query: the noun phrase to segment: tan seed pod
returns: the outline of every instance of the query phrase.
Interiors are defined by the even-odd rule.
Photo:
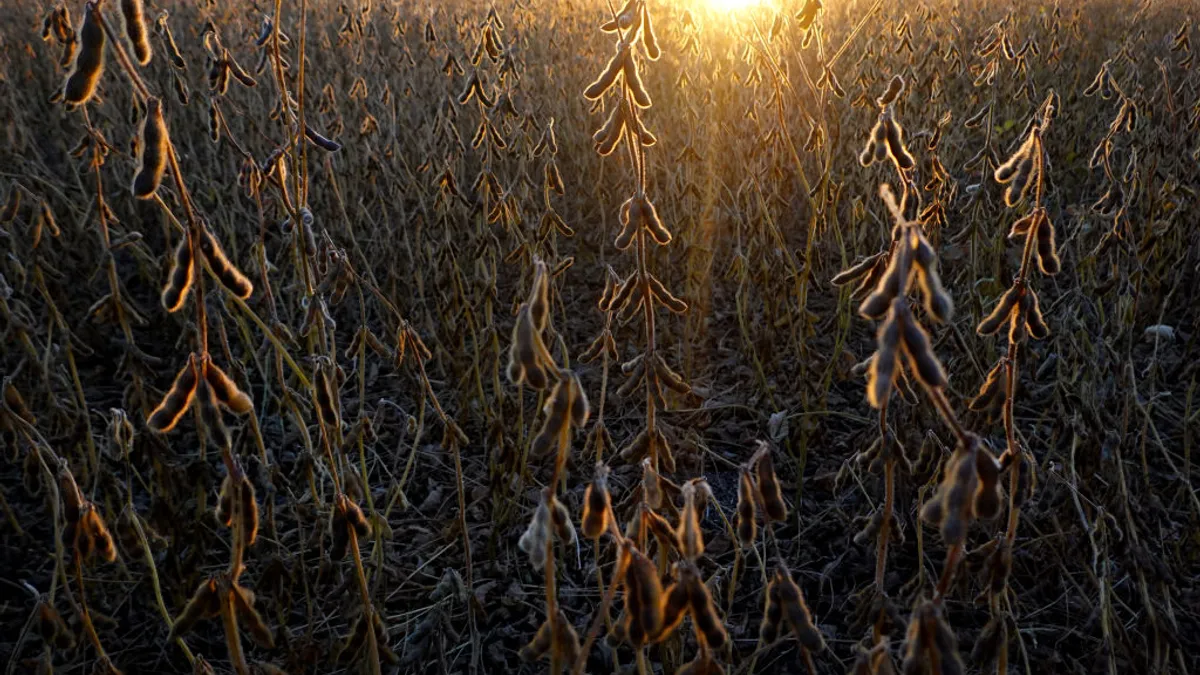
[[[974,512],[977,517],[990,520],[999,514],[1001,505],[1001,497],[999,480],[1001,467],[991,452],[981,448],[975,455],[978,484],[974,498]]]
[[[651,459],[648,457],[641,461],[642,471],[642,499],[644,503],[652,509],[658,509],[662,508],[664,501],[664,497],[661,485],[661,479],[658,473],[653,467]],[[644,431],[641,435],[645,435]]]
[[[883,125],[886,135],[887,152],[900,171],[909,171],[915,168],[915,160],[905,146],[902,127],[892,118],[888,118]]]
[[[699,509],[697,503],[697,489],[696,484],[690,481],[682,486],[684,506],[680,516],[680,521],[677,531],[677,536],[682,546],[681,552],[684,557],[693,562],[703,555],[705,548],[703,534],[699,521]]]
[[[138,64],[144,66],[150,62],[153,53],[150,48],[145,20],[143,0],[121,0],[120,4],[124,22],[125,35],[129,41]]]
[[[884,93],[876,102],[879,107],[885,107],[895,102],[903,91],[905,86],[904,79],[899,75],[895,75],[889,82],[888,87]]]
[[[188,296],[195,276],[195,262],[189,238],[185,235],[177,245],[174,252],[171,271],[168,276],[168,281],[161,294],[161,303],[168,312],[178,311],[182,307]]]
[[[812,621],[811,613],[806,603],[802,592],[785,567],[781,565],[776,571],[775,580],[775,593],[781,607],[783,617],[802,645],[811,652],[818,653],[824,650],[826,645],[823,637]]]
[[[625,578],[626,592],[626,612],[630,621],[628,638],[635,648],[643,646],[652,637],[658,634],[662,623],[662,588],[655,564],[640,551],[635,548],[630,548],[631,555]]]
[[[38,631],[44,643],[54,648],[63,650],[70,649],[75,646],[75,640],[70,630],[59,613],[50,602],[44,600],[38,603]]]
[[[718,651],[723,648],[727,640],[727,633],[718,613],[710,591],[698,574],[690,579],[688,591],[690,608],[694,624],[698,632],[703,635],[708,646],[713,649]]]
[[[990,314],[981,321],[976,330],[979,335],[994,335],[1008,321],[1022,295],[1023,289],[1018,284],[1014,284],[1006,291]]]
[[[900,293],[903,285],[907,280],[901,277],[907,276],[906,266],[902,263],[900,255],[892,255],[887,266],[874,290],[860,305],[858,310],[860,315],[865,318],[878,320],[883,318],[891,306],[893,301]]]
[[[978,393],[970,402],[969,406],[972,411],[983,411],[992,409],[1001,403],[1004,395],[1007,373],[1005,360],[1001,360],[989,371]]]
[[[532,663],[537,661],[547,654],[552,646],[553,636],[553,624],[549,618],[541,624],[533,639],[519,650],[519,656],[524,662]]]
[[[630,53],[628,45],[621,45],[610,59],[598,78],[594,81],[584,90],[583,95],[587,100],[597,100],[613,85],[618,74],[622,71],[624,64]]]
[[[608,480],[609,468],[601,463],[597,463],[594,478],[585,491],[584,500],[584,507],[581,524],[584,535],[591,539],[597,539],[608,529],[611,510],[611,498],[608,486]]]
[[[102,27],[99,6],[94,3],[89,3],[85,10],[78,40],[80,46],[76,55],[73,68],[65,83],[62,94],[62,101],[71,106],[81,105],[92,99],[104,68],[104,52],[106,36]]]
[[[945,372],[931,346],[928,335],[911,314],[907,312],[899,319],[903,351],[909,364],[910,369],[924,386],[931,389],[939,389],[947,386],[948,382]]]
[[[648,287],[652,296],[671,312],[677,314],[681,314],[687,311],[688,307],[687,303],[674,295],[652,274],[647,274]]]
[[[88,560],[93,554],[107,562],[113,562],[116,558],[116,547],[112,536],[105,522],[93,504],[85,503],[77,526],[76,549],[81,559]],[[85,539],[87,544],[81,544]]]
[[[900,336],[899,321],[893,316],[889,316],[880,327],[877,336],[877,351],[871,359],[868,371],[867,398],[872,408],[881,408],[887,400],[896,377],[896,358],[899,346]]]
[[[254,607],[254,594],[249,590],[242,587],[234,582],[231,591],[234,609],[238,618],[257,645],[265,649],[273,649],[275,645],[273,634],[261,616]]]
[[[688,583],[681,578],[666,589],[663,596],[662,623],[658,632],[654,637],[654,642],[660,642],[669,638],[685,617],[690,606],[688,587]]]
[[[134,196],[139,199],[149,199],[153,197],[161,184],[168,159],[169,139],[160,98],[150,98],[147,102],[146,114],[142,122],[139,138],[138,168],[132,183],[131,190]]]
[[[647,5],[644,1],[642,4],[642,23],[643,29],[642,36],[643,44],[647,57],[652,61],[657,61],[661,55],[661,51],[655,31],[654,32],[651,16]]]
[[[756,482],[765,514],[769,520],[779,522],[787,519],[787,506],[783,499],[781,487],[777,477],[773,460],[769,446],[761,443],[760,456],[756,465]]]
[[[783,607],[778,588],[778,575],[774,575],[768,584],[766,591],[766,601],[762,621],[759,632],[761,641],[767,645],[773,644],[779,636],[779,629],[783,619]]]
[[[642,81],[638,68],[631,49],[625,48],[622,66],[624,77],[624,83],[632,97],[632,101],[640,108],[648,108],[652,106],[652,100]]]
[[[649,508],[646,504],[642,504],[641,511],[645,524],[663,547],[674,551],[680,554],[685,550],[679,534],[664,517]]]
[[[1061,263],[1057,253],[1055,238],[1055,228],[1043,211],[1037,221],[1036,238],[1037,236],[1036,249],[1039,267],[1042,273],[1048,276],[1055,276],[1061,270]]]
[[[1040,308],[1040,302],[1037,293],[1030,289],[1027,292],[1025,312],[1025,326],[1030,337],[1036,340],[1041,340],[1049,337],[1050,331]]]
[[[886,252],[880,252],[873,255],[869,256],[840,272],[830,280],[831,284],[838,287],[844,286],[862,278],[870,273],[874,268],[877,262],[885,256]]]
[[[568,508],[560,501],[551,496],[552,503],[551,514],[551,520],[556,537],[565,544],[570,545],[574,544],[577,539],[576,531],[572,522]]]
[[[217,579],[209,578],[199,585],[179,616],[173,622],[168,639],[172,641],[189,633],[199,621],[213,618],[219,615],[221,610],[221,602]]]
[[[206,360],[203,367],[205,378],[217,403],[234,414],[241,415],[247,414],[254,409],[253,402],[247,394],[241,390],[225,372],[210,360]]]
[[[743,549],[749,549],[754,547],[757,532],[755,498],[756,488],[748,468],[742,467],[739,472],[738,500],[736,509],[737,515],[737,538]]]
[[[159,433],[166,433],[173,429],[191,403],[197,391],[198,374],[194,355],[191,355],[186,364],[177,374],[171,388],[147,419],[148,427]]]
[[[217,239],[209,229],[201,226],[200,248],[202,253],[220,283],[234,295],[243,300],[249,298],[253,291],[253,285],[247,277],[229,260]]]

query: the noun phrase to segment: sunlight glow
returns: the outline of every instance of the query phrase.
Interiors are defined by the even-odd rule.
[[[734,11],[748,8],[757,7],[767,4],[765,0],[705,0],[709,5],[715,9],[725,11]]]

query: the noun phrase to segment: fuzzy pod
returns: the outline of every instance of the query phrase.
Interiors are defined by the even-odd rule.
[[[253,402],[247,394],[241,390],[223,370],[210,360],[204,363],[204,377],[209,386],[216,401],[221,407],[237,415],[244,415],[254,410]]]
[[[778,639],[780,626],[783,620],[783,605],[780,597],[778,585],[778,575],[775,575],[768,584],[766,591],[766,601],[762,620],[759,631],[760,639],[766,645],[772,644]]]
[[[195,360],[195,356],[191,355],[185,365],[177,374],[171,387],[160,402],[147,419],[147,423],[150,428],[159,433],[166,433],[173,429],[191,403],[196,393],[199,374]]]
[[[903,349],[911,370],[925,387],[932,389],[939,389],[947,386],[948,382],[944,369],[933,350],[928,335],[916,320],[907,313],[899,319]]]
[[[906,276],[900,255],[892,255],[887,266],[873,292],[859,305],[858,312],[864,318],[878,320],[883,318],[890,308],[894,299],[900,294],[902,287],[907,280],[902,278]]]
[[[1022,296],[1023,288],[1018,284],[1013,284],[1001,297],[994,309],[981,321],[976,330],[979,335],[983,336],[996,334],[1009,318]]]
[[[684,507],[681,513],[677,534],[681,547],[681,554],[687,559],[693,562],[703,555],[705,548],[702,529],[699,520],[699,509],[697,503],[697,489],[694,483],[689,482],[683,486],[682,491],[684,502]]]
[[[684,577],[687,573],[680,570],[680,579],[665,590],[662,602],[662,622],[654,641],[659,642],[669,638],[685,617],[690,606],[688,588],[688,584]]]
[[[233,582],[231,592],[234,610],[240,622],[257,645],[265,649],[273,649],[275,645],[273,634],[262,617],[254,607],[255,593]]]
[[[663,617],[662,595],[663,591],[655,563],[635,548],[630,548],[631,556],[625,577],[626,593],[626,611],[630,622],[628,638],[635,648],[643,646],[651,638],[659,633]]]
[[[999,480],[1001,467],[991,452],[981,448],[975,453],[976,469],[978,484],[974,497],[974,513],[978,518],[989,519],[996,517],[1000,513],[1001,501],[1000,484]]]
[[[548,618],[540,626],[533,639],[519,650],[519,657],[524,661],[530,663],[536,662],[548,653],[552,647],[553,635],[553,622]]]
[[[739,472],[738,500],[736,508],[737,518],[737,539],[743,549],[749,549],[754,547],[757,532],[755,498],[756,488],[749,470],[744,467]]]
[[[120,4],[126,37],[129,41],[137,63],[142,66],[148,65],[152,57],[152,53],[149,43],[143,0],[121,0]]]
[[[900,337],[899,321],[893,316],[889,316],[880,327],[877,333],[877,350],[871,359],[868,373],[867,396],[869,404],[877,409],[882,407],[887,399],[896,376],[896,359]]]
[[[814,624],[802,592],[786,568],[782,567],[775,572],[775,593],[781,606],[783,618],[804,647],[814,653],[821,653],[826,647],[824,638]]]
[[[895,102],[903,91],[905,86],[904,78],[898,74],[893,76],[889,82],[888,87],[876,102],[879,107],[885,107]]]
[[[169,312],[175,312],[181,309],[189,294],[195,275],[195,261],[189,238],[185,235],[177,245],[173,254],[172,267],[169,273],[167,283],[163,288],[160,299],[164,309]]]
[[[1028,335],[1035,340],[1042,340],[1050,336],[1050,330],[1045,320],[1040,307],[1040,301],[1036,292],[1031,289],[1027,290],[1027,299],[1025,308],[1025,325]]]
[[[200,249],[218,281],[235,296],[243,300],[248,299],[253,292],[253,285],[250,281],[229,259],[218,241],[209,228],[201,226]]]
[[[548,324],[550,308],[549,277],[547,267],[544,261],[536,260],[534,267],[534,277],[527,303],[530,315],[538,332],[544,331]]]
[[[589,100],[597,100],[615,83],[617,75],[621,72],[630,53],[628,45],[622,45],[610,59],[601,73],[583,92],[583,96]]]
[[[577,540],[577,536],[576,531],[570,517],[570,513],[566,505],[552,496],[550,496],[551,504],[551,521],[555,535],[560,541],[567,545],[573,545]]]
[[[72,70],[65,83],[62,94],[62,101],[71,106],[81,105],[92,99],[104,69],[104,53],[106,36],[102,27],[99,5],[88,2],[80,29],[78,41],[79,45]]]
[[[626,49],[622,67],[624,75],[624,83],[632,97],[633,103],[639,107],[644,109],[652,106],[652,100],[642,81],[637,64],[633,57],[632,50]]]
[[[1061,263],[1057,251],[1055,236],[1055,229],[1048,217],[1043,211],[1037,220],[1036,233],[1036,251],[1039,268],[1044,275],[1051,276],[1057,275],[1061,268]]]
[[[199,621],[214,618],[220,614],[221,608],[221,600],[217,580],[211,577],[198,586],[180,614],[173,622],[167,640],[172,641],[189,633]]]
[[[162,110],[161,99],[151,97],[147,102],[146,114],[142,122],[139,138],[138,168],[132,183],[131,190],[136,199],[149,199],[154,196],[162,182],[168,160],[169,146],[168,132]]]
[[[969,402],[969,408],[974,411],[983,411],[992,409],[1002,403],[1005,392],[1007,374],[1006,361],[1001,360],[988,372],[983,383],[975,397]]]
[[[770,450],[766,449],[761,455],[756,466],[756,481],[759,495],[765,514],[770,521],[784,521],[787,517],[787,507],[782,495],[782,490],[778,479]]]
[[[876,264],[885,255],[884,251],[867,257],[843,270],[833,277],[829,282],[833,285],[839,287],[847,285],[868,275],[875,268]]]
[[[727,632],[718,613],[710,591],[698,574],[690,578],[688,585],[688,592],[690,609],[696,630],[704,636],[705,641],[710,648],[718,651],[723,648],[728,638]]]
[[[660,280],[651,273],[647,273],[646,278],[649,290],[652,296],[671,312],[677,314],[681,314],[687,311],[688,305],[685,301],[679,298],[672,293],[664,286]],[[681,382],[683,378],[678,378]]]
[[[890,117],[884,123],[887,151],[897,168],[901,171],[909,171],[915,168],[915,160],[907,149],[903,139],[903,128]]]
[[[581,524],[584,535],[591,539],[597,539],[608,529],[611,515],[611,497],[608,486],[608,468],[602,464],[598,464],[596,468],[596,475],[586,489],[584,499],[584,507]]]

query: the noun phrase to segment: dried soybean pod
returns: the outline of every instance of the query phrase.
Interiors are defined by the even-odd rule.
[[[216,578],[209,578],[199,585],[179,616],[173,622],[168,638],[170,640],[186,635],[199,621],[216,617],[220,612],[221,601]]]
[[[249,396],[238,387],[234,382],[223,370],[210,360],[205,363],[204,376],[209,385],[216,400],[221,406],[233,413],[239,415],[247,414],[253,410],[253,403]]]
[[[647,57],[652,61],[657,61],[661,55],[661,51],[656,34],[654,30],[650,13],[646,4],[642,3],[643,42]]]
[[[895,102],[904,89],[904,79],[899,75],[895,75],[890,81],[886,91],[876,102],[878,106],[883,107],[890,105]]]
[[[86,7],[79,37],[80,47],[76,56],[73,68],[65,83],[63,91],[63,100],[67,105],[75,106],[83,104],[92,98],[104,68],[104,50],[106,38],[100,22],[99,7],[94,3],[89,2]]]
[[[871,407],[880,408],[887,399],[892,387],[896,373],[896,358],[900,337],[900,331],[897,319],[893,316],[889,316],[881,326],[877,334],[877,352],[871,359],[868,377],[867,397]]]
[[[826,646],[823,637],[812,621],[811,613],[806,603],[802,592],[786,568],[782,567],[776,571],[776,595],[782,607],[782,615],[803,646],[809,650],[818,653],[824,650]]]
[[[724,626],[718,614],[709,589],[697,573],[690,579],[689,588],[689,602],[694,624],[698,632],[704,635],[705,640],[711,649],[720,650],[724,646],[728,636]]]
[[[180,71],[187,71],[187,64],[181,54],[171,31],[167,23],[168,13],[162,12],[156,20],[156,31],[166,45],[168,57],[174,68]]]
[[[975,453],[976,469],[978,484],[973,503],[975,515],[980,518],[991,519],[998,515],[1001,507],[1001,498],[999,480],[1001,467],[993,455],[985,449],[981,449]]]
[[[584,507],[581,524],[584,535],[591,539],[597,539],[608,529],[611,507],[611,498],[608,487],[608,478],[609,470],[607,466],[597,462],[595,476],[585,491],[584,502]]]
[[[740,545],[745,549],[753,548],[756,537],[756,511],[754,498],[755,488],[752,478],[748,469],[743,466],[740,471],[738,494],[738,500],[736,508],[737,516],[737,537]]]
[[[343,148],[341,144],[326,137],[312,129],[309,125],[305,124],[305,135],[307,140],[329,152],[336,152]]]
[[[170,389],[156,408],[150,415],[147,421],[150,428],[160,433],[165,433],[173,429],[191,403],[197,389],[198,375],[194,355],[191,355],[185,365],[178,373]]]
[[[126,36],[131,44],[134,55],[139,65],[145,66],[150,62],[152,55],[149,43],[145,20],[143,0],[121,0],[120,4],[123,17]]]
[[[599,98],[611,87],[616,80],[617,74],[621,72],[629,52],[629,46],[621,46],[611,58],[598,78],[590,84],[583,92],[584,97],[589,100],[595,100]]]
[[[928,335],[916,320],[907,311],[901,318],[901,336],[904,347],[904,351],[912,370],[924,386],[933,389],[938,389],[947,386],[948,382],[943,368],[931,346]]]
[[[1040,302],[1037,294],[1031,289],[1027,291],[1027,304],[1025,314],[1025,326],[1030,337],[1036,340],[1041,340],[1046,338],[1050,335],[1050,331],[1040,308]]]
[[[690,604],[687,583],[682,579],[673,584],[664,591],[662,614],[662,623],[657,635],[653,637],[655,642],[659,642],[668,638],[680,624],[686,615]]]
[[[168,281],[161,294],[161,302],[166,311],[171,312],[177,311],[182,307],[188,296],[195,276],[195,262],[189,239],[185,234],[178,243],[174,252],[172,267],[168,277]]]
[[[273,649],[275,643],[272,633],[259,613],[254,608],[254,594],[249,590],[242,587],[233,582],[231,592],[235,611],[238,617],[256,644],[265,649]]]
[[[760,456],[757,463],[757,485],[766,516],[772,521],[784,521],[787,516],[787,508],[782,496],[782,491],[776,473],[769,446],[760,442]]]
[[[1006,360],[1001,360],[989,371],[976,397],[969,402],[969,409],[976,411],[988,410],[998,404],[1002,398],[1006,376]]]
[[[161,101],[157,98],[150,98],[147,102],[146,114],[143,120],[140,136],[138,169],[132,184],[132,194],[139,199],[148,199],[152,198],[162,182],[168,157],[168,134],[162,111]]]
[[[522,660],[532,663],[538,660],[548,653],[552,645],[553,633],[553,626],[552,622],[549,618],[541,624],[533,639],[519,650],[519,655]]]
[[[783,608],[778,589],[778,574],[776,574],[768,584],[766,591],[766,602],[762,622],[760,626],[760,638],[764,644],[769,645],[775,642],[779,634],[779,627],[783,619]]]
[[[245,300],[253,293],[253,285],[247,277],[233,265],[226,255],[220,244],[207,226],[201,226],[200,250],[220,283],[238,298]]]
[[[1057,252],[1055,237],[1055,229],[1048,216],[1042,211],[1036,225],[1036,251],[1040,270],[1047,276],[1054,276],[1061,270],[1061,264]]]
[[[991,335],[997,333],[1008,319],[1022,294],[1020,286],[1014,283],[1005,293],[992,311],[977,327],[977,333],[981,335]]]

